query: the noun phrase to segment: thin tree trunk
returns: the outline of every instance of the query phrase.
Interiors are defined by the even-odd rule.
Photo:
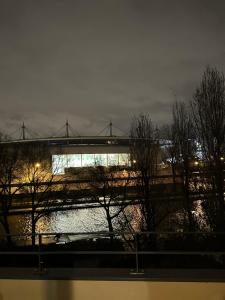
[[[113,236],[114,228],[113,230],[112,220],[110,214],[109,209],[106,209],[106,213],[108,225],[108,227],[110,235],[110,240],[111,244],[113,243],[114,239],[114,234]]]
[[[8,216],[4,215],[4,226],[5,232],[7,236],[7,244],[10,245],[12,244],[12,241],[10,233],[10,229],[8,220]]]
[[[32,229],[31,227],[32,231],[31,229],[32,233],[32,247],[35,247],[35,239],[36,227],[35,214],[34,199],[34,195],[32,195],[32,206],[31,219],[31,223]]]

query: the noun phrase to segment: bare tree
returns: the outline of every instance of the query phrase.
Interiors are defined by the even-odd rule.
[[[104,210],[107,222],[110,235],[111,241],[113,241],[113,233],[115,229],[113,224],[115,220],[119,221],[119,219],[125,217],[125,209],[130,203],[127,198],[127,191],[130,180],[129,173],[128,171],[122,171],[117,168],[113,167],[109,167],[107,168],[99,165],[89,170],[91,178],[89,184],[90,190],[90,194],[92,198]]]
[[[36,225],[39,219],[46,215],[50,214],[50,208],[52,207],[52,203],[53,195],[56,191],[60,192],[64,192],[66,186],[59,184],[55,185],[55,176],[51,169],[50,153],[46,145],[42,144],[38,144],[38,145],[30,143],[30,144],[24,146],[22,150],[22,159],[23,167],[20,180],[24,183],[22,191],[30,198],[31,202],[31,218],[32,244],[34,247],[35,243]]]
[[[167,163],[169,162],[171,167],[173,182],[173,188],[174,192],[176,191],[176,187],[177,181],[176,182],[177,170],[177,158],[178,148],[176,136],[176,129],[173,123],[170,125],[165,125],[160,128],[160,133],[161,137],[164,141],[164,146],[165,152],[164,150],[165,156],[164,160],[165,159]]]
[[[11,243],[10,230],[9,220],[8,219],[13,199],[20,189],[22,185],[18,183],[18,175],[20,171],[21,164],[20,163],[20,153],[18,145],[11,145],[2,143],[0,146],[0,200],[1,214],[0,221],[7,235],[7,239],[8,243]]]
[[[191,164],[195,158],[196,150],[196,144],[193,130],[193,126],[191,118],[187,107],[184,102],[178,102],[176,101],[173,106],[173,122],[172,126],[173,130],[173,141],[175,149],[176,165],[180,167],[179,171],[182,181],[182,186],[184,198],[184,209],[187,216],[188,222],[188,227],[190,231],[194,231],[197,225],[195,221],[193,213],[194,207],[193,201],[190,197],[190,190]]]
[[[136,173],[137,177],[137,191],[141,201],[140,204],[143,221],[142,226],[142,230],[152,231],[156,230],[157,223],[156,216],[156,204],[154,199],[151,194],[151,190],[154,183],[157,172],[158,166],[157,168],[159,150],[159,146],[157,130],[153,125],[149,116],[144,114],[134,117],[131,123],[130,138],[131,138],[130,147],[131,157],[131,161],[133,169]]]
[[[195,92],[194,97],[191,103],[195,126],[196,133],[202,150],[203,159],[208,168],[208,172],[211,178],[211,184],[214,194],[213,199],[204,200],[204,206],[210,222],[211,226],[214,230],[225,230],[225,217],[224,194],[224,164],[225,142],[225,81],[223,73],[221,73],[215,68],[207,67],[203,75],[201,82]]]

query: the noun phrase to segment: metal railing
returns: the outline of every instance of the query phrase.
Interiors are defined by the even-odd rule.
[[[182,257],[188,257],[188,262],[191,262],[193,257],[200,259],[206,259],[205,264],[208,264],[208,258],[212,262],[220,263],[220,268],[225,268],[225,232],[139,232],[131,234],[130,232],[103,232],[85,232],[79,233],[68,232],[60,233],[56,232],[50,233],[39,233],[32,236],[35,238],[35,246],[31,246],[32,234],[8,235],[0,236],[0,241],[5,241],[0,248],[0,256],[7,256],[7,258],[21,256],[32,256],[36,257],[37,263],[35,269],[38,273],[42,273],[46,271],[48,267],[48,261],[47,256],[58,260],[60,256],[68,260],[72,257],[78,260],[83,256],[91,261],[90,256],[96,256],[100,261],[103,257],[109,259],[109,256],[120,257],[119,263],[122,262],[121,257],[126,258],[131,256],[130,269],[130,274],[144,274],[144,266],[143,259],[147,257],[147,262],[153,260],[157,257],[159,261],[167,257],[167,261],[180,259]],[[6,244],[6,241],[9,236],[11,243]],[[89,245],[93,245],[92,249],[88,249]],[[82,248],[82,241],[85,241]]]

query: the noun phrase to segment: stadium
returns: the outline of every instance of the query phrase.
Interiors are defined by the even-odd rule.
[[[23,124],[19,130],[20,134],[19,138],[8,137],[7,139],[3,139],[0,143],[2,145],[6,145],[13,147],[19,148],[32,146],[37,149],[43,146],[48,154],[48,158],[51,163],[51,170],[54,175],[60,175],[65,174],[66,170],[71,169],[77,169],[91,167],[98,165],[106,167],[115,166],[127,166],[130,162],[130,156],[129,152],[130,138],[127,136],[115,136],[112,131],[113,131],[111,122],[104,129],[101,133],[104,131],[109,135],[99,136],[101,135],[91,136],[83,136],[75,135],[67,120],[65,125],[60,130],[64,129],[63,136],[55,136],[44,138],[37,137]]]

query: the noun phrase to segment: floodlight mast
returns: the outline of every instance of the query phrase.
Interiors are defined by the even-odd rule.
[[[68,139],[69,135],[69,124],[67,119],[66,121],[66,136]]]
[[[26,139],[25,134],[25,130],[26,128],[24,122],[23,123],[21,129],[22,127],[22,139],[25,140]]]
[[[112,131],[112,123],[111,119],[109,125],[110,133],[110,137],[112,137],[113,136]]]

